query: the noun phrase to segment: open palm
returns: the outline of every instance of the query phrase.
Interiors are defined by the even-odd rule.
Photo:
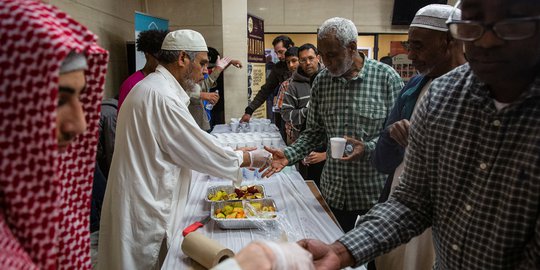
[[[265,150],[271,153],[272,155],[272,161],[270,167],[264,172],[262,176],[265,177],[269,177],[276,173],[280,172],[283,168],[289,164],[288,160],[285,156],[283,150],[274,148],[268,147],[265,146]]]

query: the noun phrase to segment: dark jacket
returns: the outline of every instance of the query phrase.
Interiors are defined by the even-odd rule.
[[[265,102],[270,95],[273,94],[274,90],[281,85],[281,83],[289,78],[291,74],[290,73],[285,62],[286,61],[281,61],[275,64],[270,74],[266,80],[266,83],[262,86],[260,90],[254,98],[250,103],[245,109],[245,113],[250,115]]]
[[[322,68],[320,64],[318,71],[310,77],[307,76],[300,67],[293,74],[287,92],[285,92],[285,96],[281,112],[284,121],[289,122],[301,133],[305,128],[309,107],[307,107],[311,96],[311,86],[314,79]],[[326,145],[325,143],[312,150],[316,152],[326,152]]]
[[[372,161],[375,168],[380,172],[386,174],[392,174],[402,161],[405,153],[405,148],[398,144],[395,140],[390,137],[389,130],[389,126],[398,121],[405,119],[410,120],[419,95],[423,87],[431,79],[420,75],[413,77],[401,91],[397,98],[391,111],[385,123],[385,127],[380,134],[375,150],[372,157]]]
[[[401,91],[397,98],[391,111],[385,123],[385,127],[381,133],[377,142],[376,147],[372,155],[372,162],[374,167],[381,173],[389,174],[379,198],[378,202],[384,202],[388,199],[391,189],[395,170],[403,160],[405,152],[405,148],[400,145],[393,139],[390,136],[388,127],[394,123],[403,119],[410,120],[420,93],[422,89],[431,78],[420,75],[413,77]]]
[[[118,100],[112,98],[106,99],[102,102],[101,113],[99,125],[99,136],[97,156],[97,161],[105,178],[107,178],[109,173],[110,166],[114,149],[115,135],[117,116],[118,104]]]
[[[100,219],[102,206],[104,198],[104,195],[106,187],[106,178],[101,171],[98,163],[96,163],[95,167],[94,180],[92,186],[91,210],[90,223],[90,232],[99,231],[100,225]]]
[[[284,98],[283,105],[281,109],[282,118],[287,122],[291,122],[295,127],[302,130],[304,129],[308,111],[308,105],[311,94],[311,86],[312,78],[316,77],[318,71],[313,76],[309,77],[305,74],[301,68],[298,68],[296,72],[293,73],[289,86]],[[319,65],[319,71],[321,68]]]

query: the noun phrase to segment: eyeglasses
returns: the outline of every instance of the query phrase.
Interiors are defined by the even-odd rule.
[[[310,56],[310,57],[299,59],[299,63],[302,64],[306,64],[309,60],[309,62],[313,62],[316,58],[317,57]]]
[[[464,20],[454,20],[453,15],[458,6],[462,3],[459,0],[454,7],[446,23],[448,25],[451,35],[456,39],[464,41],[474,41],[479,39],[484,35],[486,31],[491,30],[498,37],[503,40],[511,41],[516,40],[521,40],[529,38],[535,35],[538,27],[538,21],[540,20],[540,16],[527,17],[521,18],[504,20],[489,24],[478,21]]]

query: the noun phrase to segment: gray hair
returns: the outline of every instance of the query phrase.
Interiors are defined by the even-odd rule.
[[[173,63],[177,61],[182,51],[178,50],[160,50],[157,57],[158,61],[162,64],[168,64]],[[192,62],[195,58],[198,52],[192,51],[184,51],[187,55]]]
[[[335,17],[327,20],[323,23],[319,29],[317,38],[321,39],[334,35],[343,47],[346,47],[349,43],[353,42],[357,42],[358,33],[357,29],[355,25],[351,20],[344,18],[339,17]]]

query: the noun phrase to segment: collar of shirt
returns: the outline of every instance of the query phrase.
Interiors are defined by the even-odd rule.
[[[161,74],[169,83],[169,87],[174,90],[178,90],[176,91],[175,91],[182,102],[187,106],[188,106],[190,102],[190,98],[186,92],[179,83],[174,77],[166,68],[161,65],[158,65],[157,69],[156,67],[156,72]]]
[[[471,76],[469,78],[465,89],[471,89],[471,94],[474,101],[493,104],[493,98],[490,93],[489,86],[483,82],[472,72]],[[510,103],[509,107],[513,107],[523,103],[527,100],[531,98],[540,97],[540,74],[538,74],[531,84],[528,86],[527,90],[518,97],[514,102]]]

